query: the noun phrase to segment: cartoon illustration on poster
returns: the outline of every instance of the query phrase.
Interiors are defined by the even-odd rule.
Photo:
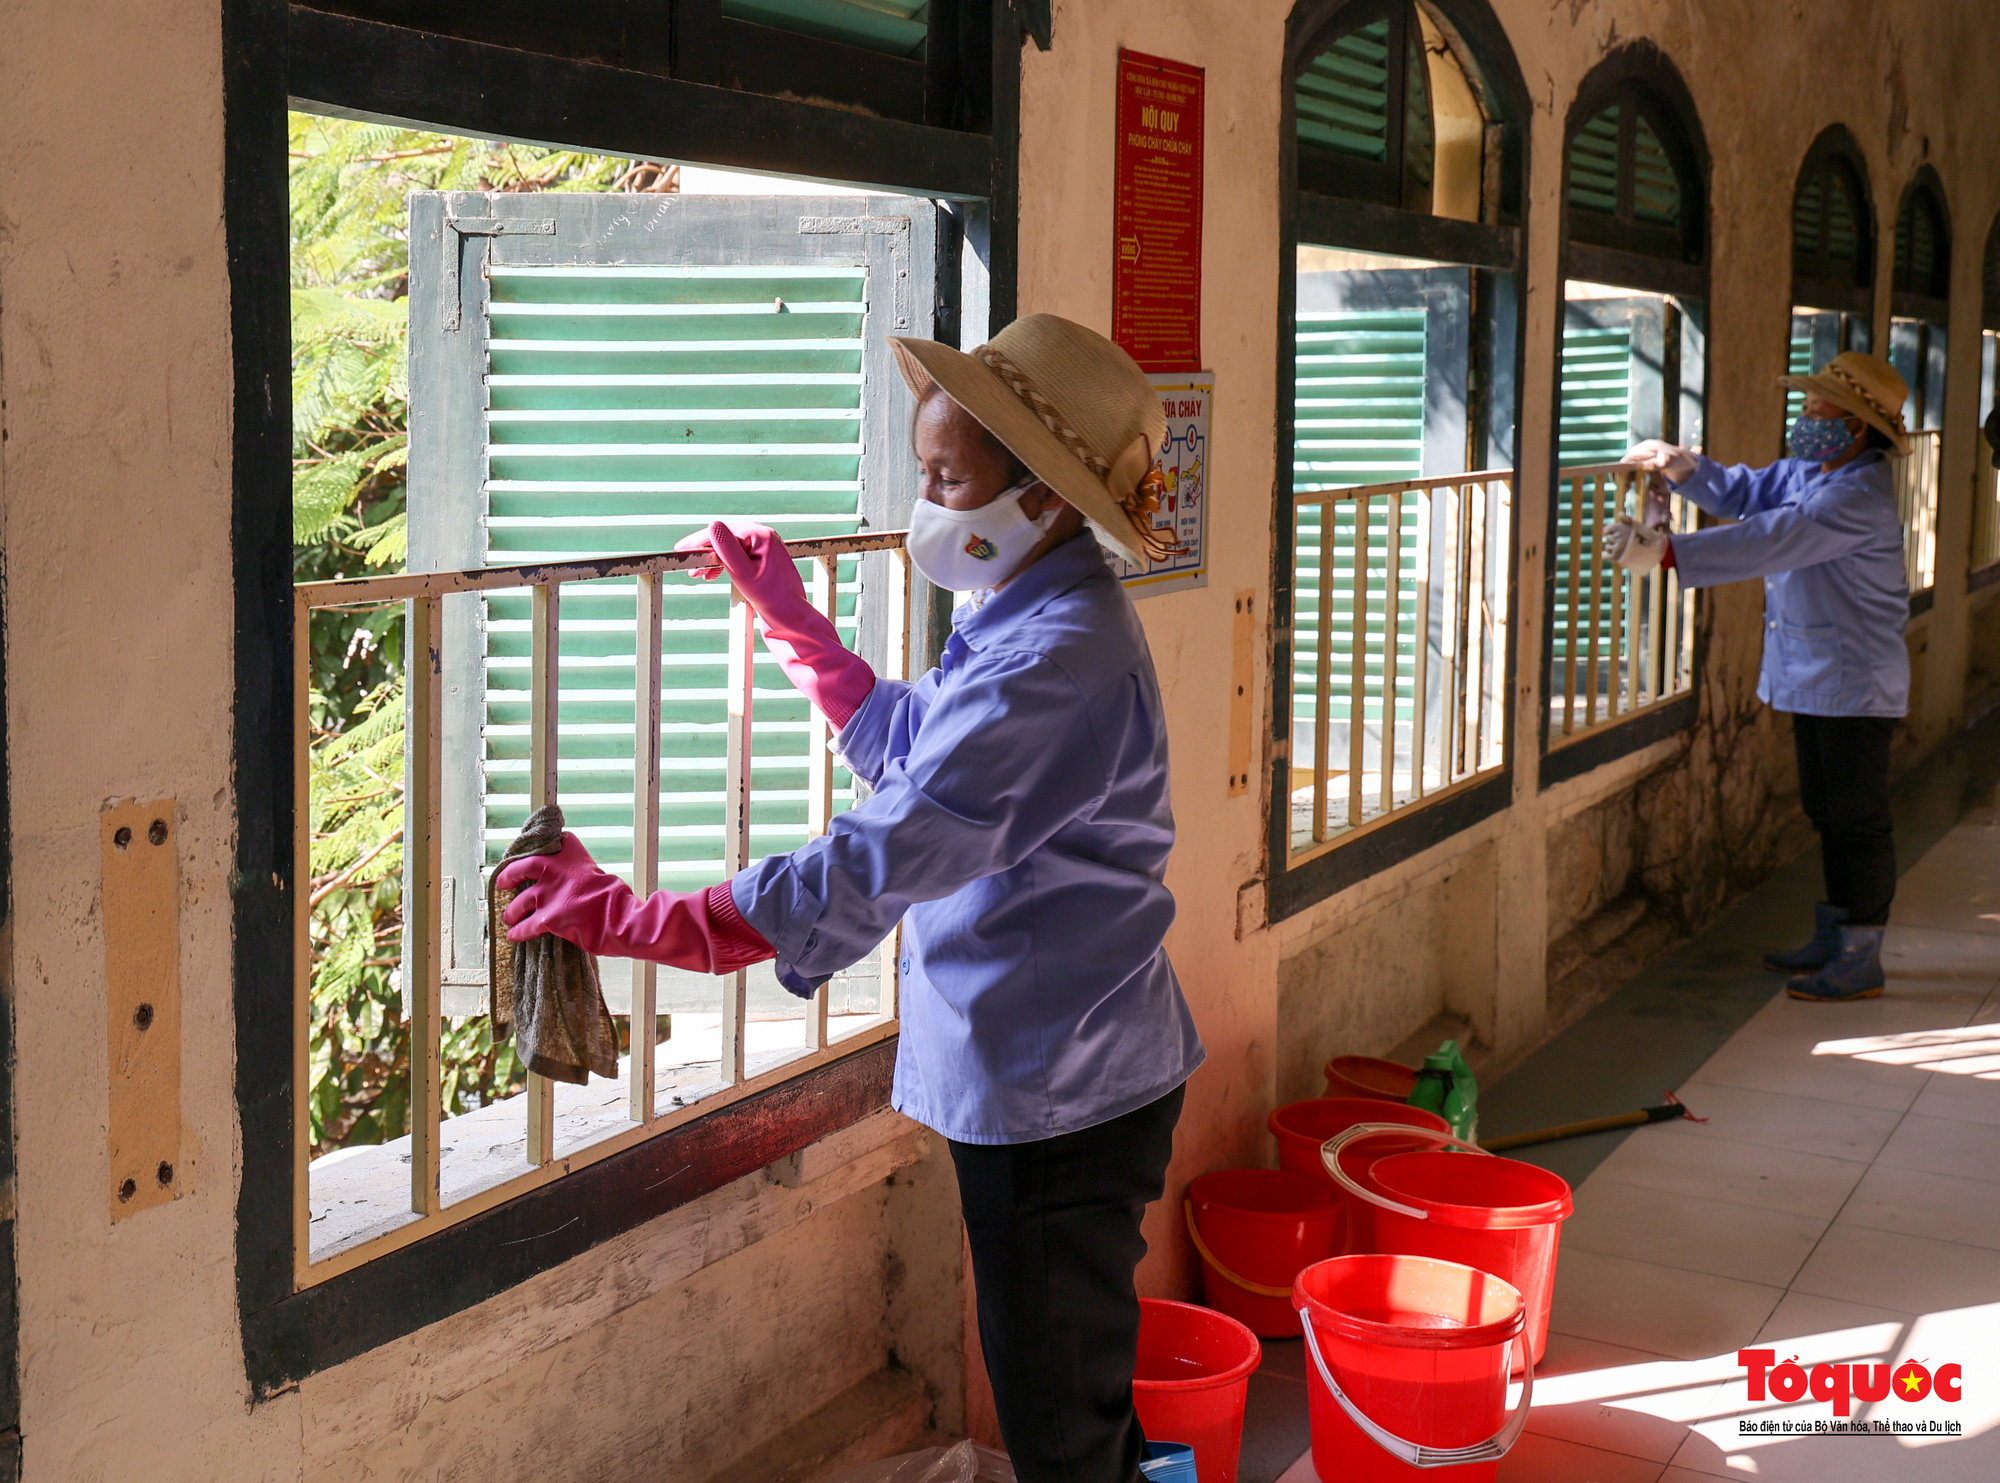
[[[1142,569],[1114,557],[1112,565],[1135,598],[1206,585],[1205,540],[1207,525],[1207,486],[1211,462],[1209,440],[1213,372],[1154,373],[1150,378],[1160,395],[1167,425],[1158,456],[1165,487],[1153,523],[1156,530],[1171,531],[1179,550],[1172,556]]]

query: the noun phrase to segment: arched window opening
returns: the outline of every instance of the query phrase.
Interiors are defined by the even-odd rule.
[[[1703,170],[1687,134],[1674,120],[1672,98],[1635,77],[1607,89],[1609,95],[1573,125],[1566,153],[1570,240],[1644,257],[1700,264],[1705,250],[1699,183]]]
[[[1837,124],[1824,131],[1809,149],[1798,176],[1793,203],[1793,307],[1788,359],[1790,374],[1815,373],[1842,350],[1868,351],[1872,345],[1876,240],[1865,159],[1848,131]],[[1797,416],[1804,402],[1801,392],[1787,392],[1786,426]]]
[[[1530,105],[1502,33],[1482,0],[1304,0],[1290,18],[1286,79],[1287,252],[1291,292],[1282,327],[1293,358],[1293,399],[1279,437],[1294,469],[1294,511],[1281,522],[1277,618],[1293,641],[1277,682],[1290,722],[1291,768],[1274,793],[1273,858],[1305,869],[1320,896],[1343,880],[1335,849],[1358,832],[1485,782],[1504,783],[1507,630],[1519,340],[1523,126]]]
[[[1897,495],[1905,532],[1909,583],[1913,596],[1927,593],[1933,584],[1949,324],[1950,225],[1941,182],[1929,165],[1921,168],[1904,193],[1896,221],[1888,357],[1909,387],[1903,418],[1911,433],[1910,453],[1895,460]]]
[[[1448,25],[1411,0],[1355,0],[1322,24],[1292,80],[1298,186],[1329,197],[1362,201],[1464,221],[1500,220],[1500,202],[1485,215],[1485,155],[1489,144],[1504,148],[1504,141],[1487,139],[1489,106],[1478,70]]]
[[[1706,153],[1693,105],[1670,62],[1643,42],[1618,51],[1587,78],[1570,110],[1565,146],[1564,301],[1560,341],[1556,486],[1548,551],[1547,742],[1541,781],[1552,783],[1654,738],[1660,727],[1692,719],[1693,602],[1669,572],[1632,579],[1600,565],[1595,530],[1619,512],[1686,526],[1694,514],[1662,493],[1652,496],[1612,467],[1633,443],[1652,436],[1695,445],[1702,441],[1706,305]],[[1617,723],[1650,711],[1658,720],[1613,732]]]
[[[1906,190],[1897,216],[1889,357],[1911,388],[1905,410],[1906,422],[1913,431],[1941,429],[1944,400],[1951,249],[1949,219],[1941,183],[1933,169],[1925,165]]]
[[[1982,436],[1976,445],[1979,496],[1975,508],[1972,568],[1976,571],[1990,570],[2000,580],[2000,216],[1996,216],[1987,236],[1982,262],[1981,369],[1980,412]]]

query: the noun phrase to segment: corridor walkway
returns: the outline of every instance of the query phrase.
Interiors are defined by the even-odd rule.
[[[1577,1183],[1577,1213],[1565,1228],[1549,1350],[1538,1371],[1531,1428],[1499,1470],[1504,1483],[1691,1483],[1715,1477],[1803,1483],[1936,1483],[2000,1478],[2000,797],[1994,790],[1995,739],[1975,733],[1910,782],[1899,819],[1907,859],[1888,940],[1889,991],[1878,999],[1839,1007],[1795,1002],[1753,964],[1760,944],[1793,936],[1816,879],[1816,857],[1787,870],[1493,1088],[1487,1136],[1654,1101],[1671,1084],[1705,1123],[1677,1122],[1526,1153]],[[1852,1421],[1958,1426],[1960,1433],[1823,1434],[1836,1421],[1831,1401],[1749,1401],[1737,1351],[1752,1346],[1814,1364],[1962,1366],[1963,1400],[1854,1402]],[[1295,1356],[1273,1352],[1272,1381],[1290,1390]],[[1281,1483],[1313,1483],[1309,1458],[1298,1459]]]

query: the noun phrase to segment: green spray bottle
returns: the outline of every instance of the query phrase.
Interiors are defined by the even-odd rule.
[[[1470,1142],[1475,1139],[1477,1120],[1477,1085],[1455,1039],[1446,1039],[1436,1051],[1426,1056],[1408,1100],[1408,1105],[1432,1111],[1444,1118],[1455,1135]]]

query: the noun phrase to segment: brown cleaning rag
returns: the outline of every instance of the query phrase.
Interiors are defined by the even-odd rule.
[[[517,1053],[530,1071],[556,1081],[585,1084],[591,1073],[610,1078],[617,1073],[618,1036],[602,995],[596,959],[577,945],[549,933],[509,945],[501,913],[515,893],[488,886],[488,941],[491,946],[490,1009],[495,1042],[515,1031]],[[565,819],[559,807],[551,803],[533,812],[500,864],[526,856],[555,854],[560,848]]]

